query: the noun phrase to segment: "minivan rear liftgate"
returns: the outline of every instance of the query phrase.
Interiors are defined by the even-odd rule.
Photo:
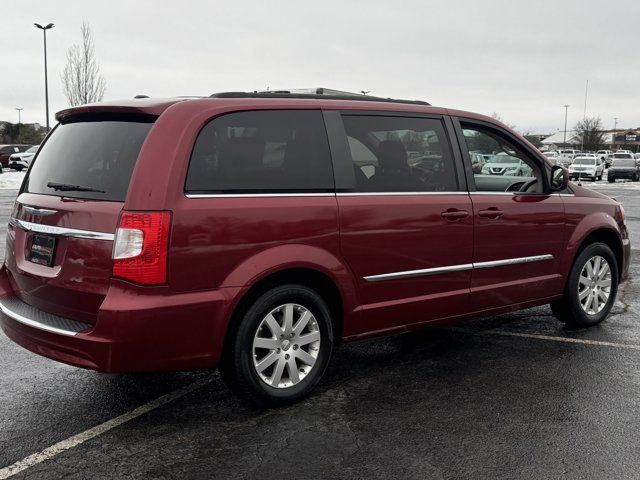
[[[43,322],[42,329],[57,328],[63,324],[72,331],[93,326],[110,285],[114,264],[112,257],[115,235],[131,176],[142,145],[152,125],[153,117],[126,117],[84,114],[57,126],[36,156],[14,206],[7,233],[6,267],[8,280],[14,295],[1,300],[3,311],[28,318],[27,313],[39,312]]]

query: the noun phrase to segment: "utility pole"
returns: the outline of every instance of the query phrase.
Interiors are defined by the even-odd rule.
[[[18,111],[18,125],[22,124],[21,123],[21,110],[22,112],[23,108],[18,107],[14,108]]]
[[[567,124],[568,108],[571,106],[569,105],[568,104],[563,106],[565,109],[564,132],[563,145],[563,148],[566,148],[566,142]]]
[[[618,117],[614,117],[614,130],[613,134],[612,149],[615,143],[616,132],[617,132]]]
[[[43,26],[37,23],[33,23],[37,28],[43,30],[44,38],[44,61],[45,83],[45,96],[46,118],[46,129],[48,133],[50,129],[49,116],[48,86],[47,69],[47,53],[46,34],[47,30],[54,27],[53,23]]]
[[[587,78],[586,82],[585,93],[584,109],[583,116],[583,120],[586,118],[587,104],[588,88],[589,82]]]
[[[586,82],[585,93],[584,105],[583,118],[583,124],[586,119],[587,104],[588,86],[589,82],[587,78]],[[581,150],[584,151],[584,136],[585,135],[581,134]]]

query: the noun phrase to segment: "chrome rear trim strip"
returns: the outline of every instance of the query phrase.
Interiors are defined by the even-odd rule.
[[[51,314],[40,310],[23,302],[16,297],[5,297],[0,300],[0,310],[7,316],[20,323],[42,330],[58,334],[69,336],[74,336],[81,331],[89,329],[92,325]]]
[[[392,279],[407,278],[435,275],[443,273],[468,270],[473,269],[473,264],[460,264],[462,265],[457,265],[416,270],[390,273],[364,277],[364,279],[370,282],[373,282]]]
[[[386,274],[382,274],[363,277],[365,281],[373,282],[385,280],[417,277],[435,275],[445,273],[470,270],[503,266],[549,260],[555,257],[550,254],[536,256],[524,257],[491,261],[431,268],[425,269],[396,272]]]
[[[26,231],[62,236],[67,237],[109,241],[113,241],[115,237],[114,234],[99,232],[73,229],[62,227],[32,223],[10,217],[9,224],[13,227],[18,227]]]

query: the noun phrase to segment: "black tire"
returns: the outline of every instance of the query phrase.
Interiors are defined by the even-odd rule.
[[[596,325],[605,320],[614,305],[617,293],[619,280],[619,269],[616,258],[609,246],[603,243],[596,242],[588,245],[581,251],[575,260],[566,283],[564,296],[561,300],[551,303],[552,312],[556,318],[571,327],[588,327]],[[609,265],[611,274],[611,282],[609,296],[605,305],[599,313],[589,314],[583,309],[579,299],[579,282],[582,271],[588,261],[597,256],[604,258]]]
[[[241,397],[259,406],[274,407],[290,404],[300,400],[308,395],[321,379],[329,363],[333,349],[334,338],[333,323],[330,311],[324,299],[313,290],[305,286],[296,284],[287,284],[272,289],[264,293],[254,301],[243,316],[233,336],[228,340],[220,367],[222,378],[229,388]],[[279,388],[269,385],[259,375],[254,364],[253,345],[254,337],[264,318],[276,308],[285,304],[295,304],[306,308],[315,318],[320,335],[320,343],[315,362],[304,378],[294,385]],[[299,347],[293,344],[287,351],[293,353],[290,349]],[[302,366],[300,372],[307,367]],[[287,373],[290,367],[286,367]]]
[[[610,183],[614,183],[615,181],[615,177],[608,177],[608,182]]]

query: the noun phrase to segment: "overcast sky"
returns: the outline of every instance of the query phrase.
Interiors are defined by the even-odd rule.
[[[55,0],[46,1],[23,0],[4,7],[0,35],[0,120],[18,121],[15,107],[23,107],[22,122],[44,122],[43,38],[32,22],[56,24],[48,33],[50,115],[66,106],[59,76],[64,67],[66,48],[80,40],[80,24],[86,20],[94,32],[97,59],[107,83],[105,100],[129,98],[142,93],[152,96],[207,95],[217,91],[309,87],[326,87],[352,91],[369,90],[375,95],[426,100],[432,104],[490,114],[494,112],[520,129],[546,133],[564,129],[564,104],[569,104],[569,127],[583,117],[585,82],[589,80],[587,115],[600,115],[606,128],[613,128],[614,117],[619,117],[619,127],[640,127],[640,61],[637,54],[640,37],[640,2],[636,0],[601,1],[568,0],[342,1],[141,1],[110,0],[104,2]]]

